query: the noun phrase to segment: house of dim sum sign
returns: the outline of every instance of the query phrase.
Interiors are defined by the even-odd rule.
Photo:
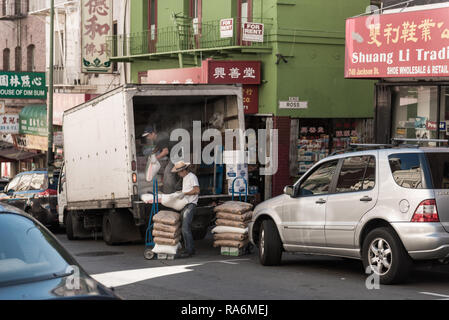
[[[383,78],[406,77],[449,77],[449,7],[436,9],[351,18],[346,21],[346,45],[345,78]]]

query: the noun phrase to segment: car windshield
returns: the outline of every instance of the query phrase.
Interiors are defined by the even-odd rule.
[[[71,270],[70,265],[74,264],[71,257],[67,255],[62,248],[47,231],[38,224],[27,218],[19,215],[6,213],[7,214],[0,214],[0,287],[2,286],[56,278],[66,274]]]

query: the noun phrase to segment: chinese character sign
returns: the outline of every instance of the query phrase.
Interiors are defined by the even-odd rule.
[[[21,99],[46,99],[47,93],[45,75],[45,73],[29,72],[12,72],[0,71],[0,99],[4,98]]]
[[[383,78],[406,77],[449,77],[449,7],[436,9],[386,14],[375,16],[367,16],[348,19],[346,23],[346,55],[345,78]]]
[[[81,44],[83,72],[104,73],[108,73],[112,71],[112,65],[110,60],[111,52],[110,45],[107,40],[107,37],[112,36],[112,27],[113,23],[112,8],[112,0],[81,0],[82,12],[82,40]]]
[[[19,115],[17,114],[1,114],[0,117],[0,133],[5,134],[9,133],[10,134],[18,134],[19,132]]]
[[[209,60],[207,65],[208,71],[208,79],[207,83],[222,84],[233,84],[237,83],[246,84],[260,84],[261,74],[261,69],[259,61],[234,61],[230,60],[226,61]]]

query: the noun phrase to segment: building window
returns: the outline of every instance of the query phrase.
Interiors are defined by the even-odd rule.
[[[9,71],[10,69],[10,50],[9,48],[5,48],[3,51],[3,70],[5,71]]]
[[[22,69],[22,51],[20,46],[19,46],[15,48],[15,71],[21,71]]]
[[[238,43],[242,45],[246,45],[249,43],[246,43],[241,40],[242,36],[241,34],[242,32],[242,27],[244,23],[253,21],[252,20],[252,0],[238,0],[237,24],[237,27]]]
[[[35,71],[35,61],[34,63],[35,55],[35,46],[33,45],[29,45],[27,48],[27,71],[31,72]]]
[[[2,0],[2,16],[6,16],[7,12],[7,7],[6,0]]]
[[[14,5],[14,11],[15,15],[20,15],[22,13],[21,10],[21,0],[15,0]]]
[[[152,53],[156,52],[157,32],[157,0],[148,0],[148,27],[149,31],[148,36],[148,49],[150,53]]]
[[[113,41],[112,56],[117,56],[118,52],[117,36],[118,34],[118,25],[117,21],[114,21],[113,24],[113,39],[115,39],[114,43]],[[113,72],[117,72],[118,70],[118,64],[117,62],[113,62],[112,65],[112,70]]]

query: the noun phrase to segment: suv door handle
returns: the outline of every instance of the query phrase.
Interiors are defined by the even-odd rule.
[[[325,204],[326,202],[326,200],[325,200],[321,198],[322,199],[317,200],[316,203],[317,204]]]
[[[373,200],[372,199],[372,198],[367,196],[365,196],[361,198],[360,201],[368,202]]]

